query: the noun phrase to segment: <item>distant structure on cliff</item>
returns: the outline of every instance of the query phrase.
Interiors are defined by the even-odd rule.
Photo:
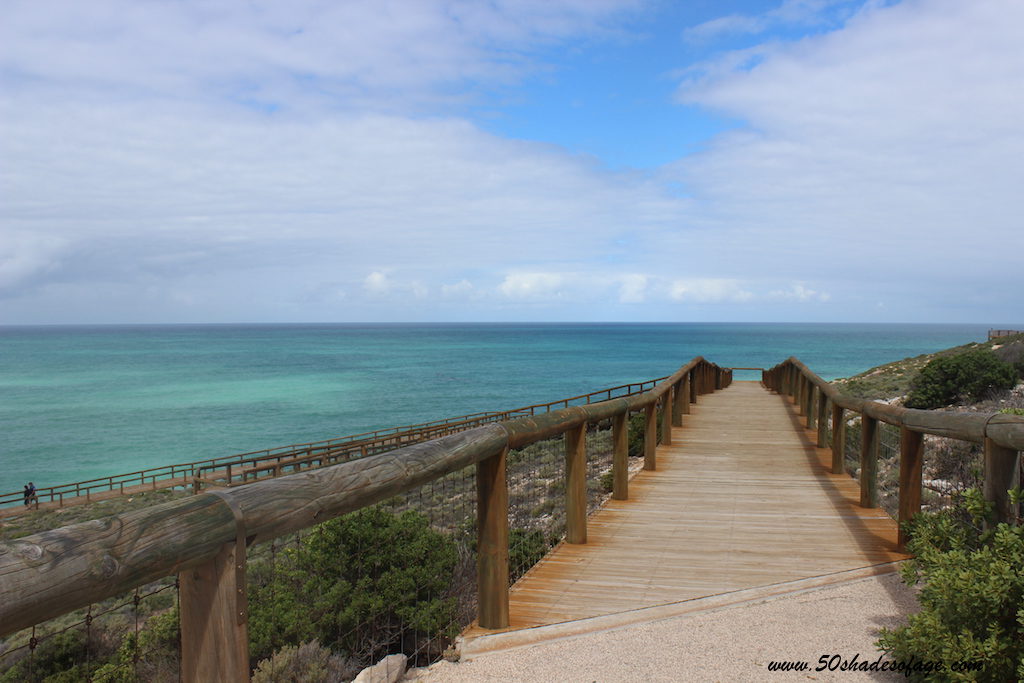
[[[990,329],[988,332],[988,339],[991,340],[995,338],[1019,334],[1024,334],[1024,330],[1006,330]]]

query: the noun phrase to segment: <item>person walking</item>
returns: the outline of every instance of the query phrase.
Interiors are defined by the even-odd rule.
[[[36,488],[33,482],[29,482],[24,488],[24,503],[26,507],[29,507],[31,503],[36,502],[36,508],[38,508],[38,497],[36,493]]]

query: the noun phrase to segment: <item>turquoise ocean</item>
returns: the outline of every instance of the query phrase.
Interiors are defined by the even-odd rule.
[[[988,330],[978,325],[668,323],[662,324],[593,324],[367,324],[0,327],[0,494],[19,490],[28,481],[44,486],[290,444],[488,410],[500,410],[577,395],[601,388],[668,375],[697,354],[724,366],[769,367],[794,354],[826,379],[848,376],[880,364],[982,339]],[[735,379],[759,379],[759,373],[738,372]]]

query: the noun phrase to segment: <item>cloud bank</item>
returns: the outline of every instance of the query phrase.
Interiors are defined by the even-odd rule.
[[[1017,186],[1023,174],[1024,6],[1006,1],[907,0],[896,5],[786,1],[761,15],[733,15],[674,29],[684,43],[740,33],[754,40],[774,26],[811,27],[807,32],[734,49],[710,49],[699,63],[663,65],[665,73],[680,73],[673,108],[698,107],[738,122],[696,152],[662,168],[615,171],[559,146],[489,134],[473,115],[475,104],[499,100],[551,68],[557,52],[645,38],[625,31],[653,10],[638,2],[378,2],[277,4],[104,2],[9,3],[0,33],[0,194],[0,322],[106,322],[384,320],[872,320],[883,314],[894,320],[1021,321],[1023,195]],[[622,145],[645,133],[624,126]]]

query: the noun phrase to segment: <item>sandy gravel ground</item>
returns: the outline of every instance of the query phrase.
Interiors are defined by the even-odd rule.
[[[632,682],[637,681],[735,682],[788,681],[839,681],[906,680],[901,674],[846,671],[814,671],[823,655],[839,655],[840,659],[874,662],[880,657],[874,646],[879,629],[903,624],[902,616],[918,610],[913,590],[905,586],[894,573],[751,603],[506,650],[481,654],[472,659],[458,663],[440,662],[428,668],[410,670],[405,680],[448,683],[494,681]],[[807,661],[808,672],[769,672],[770,661]]]

